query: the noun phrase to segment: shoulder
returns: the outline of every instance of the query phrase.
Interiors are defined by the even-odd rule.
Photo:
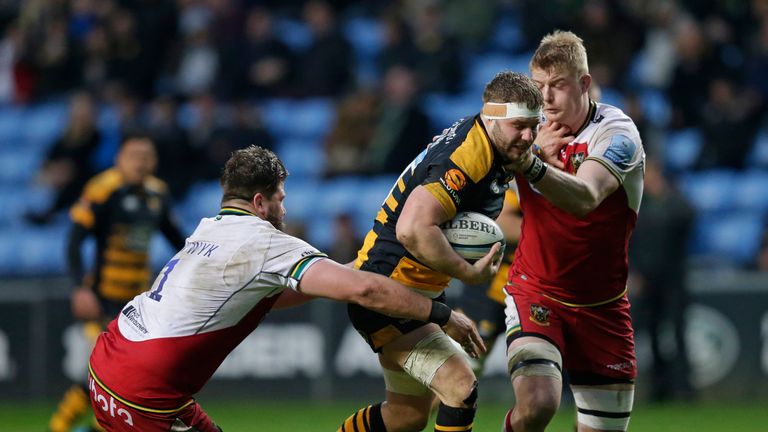
[[[477,117],[471,121],[469,127],[464,127],[461,135],[457,136],[457,141],[450,155],[450,160],[471,177],[474,182],[477,183],[490,172],[493,165],[494,153],[491,143],[480,118]]]
[[[149,190],[156,193],[161,194],[168,194],[168,187],[166,183],[162,180],[154,176],[149,176],[144,182],[144,186]]]
[[[95,176],[88,181],[83,192],[83,197],[88,201],[96,203],[100,203],[105,201],[117,190],[123,186],[124,182],[122,177],[116,169],[111,168]]]
[[[593,122],[596,123],[599,130],[623,130],[638,136],[637,127],[632,119],[618,107],[608,104],[598,103],[596,113]]]

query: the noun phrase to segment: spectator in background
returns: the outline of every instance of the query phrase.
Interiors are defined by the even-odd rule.
[[[220,66],[220,54],[210,35],[209,25],[211,18],[210,11],[202,7],[189,7],[182,15],[183,44],[176,74],[176,84],[178,92],[186,96],[193,96],[214,90],[214,86]]]
[[[38,181],[54,190],[55,196],[53,204],[46,210],[40,213],[27,213],[27,219],[31,222],[37,224],[47,224],[60,211],[70,206],[76,201],[81,190],[94,171],[91,166],[92,158],[101,140],[101,135],[96,125],[94,102],[90,94],[82,92],[74,94],[70,101],[70,120],[62,135],[55,142],[48,152],[42,168],[38,175]]]
[[[131,12],[125,9],[119,9],[109,15],[107,25],[110,30],[110,59],[109,76],[121,84],[130,93],[146,97],[150,94],[151,90],[146,87],[150,85],[147,81],[145,65],[143,64],[141,55],[143,48],[137,34],[135,17]]]
[[[329,249],[328,254],[331,259],[340,263],[349,263],[357,258],[357,252],[363,244],[363,239],[358,235],[353,216],[347,213],[342,213],[335,216],[334,221],[334,231],[333,242]]]
[[[306,3],[303,8],[303,17],[313,36],[312,44],[308,48],[299,62],[298,91],[300,96],[311,97],[332,97],[342,94],[354,84],[354,78],[351,67],[354,63],[352,56],[352,48],[349,43],[340,32],[336,20],[335,12],[330,4],[322,0],[313,0]]]
[[[225,126],[220,126],[213,132],[210,144],[204,149],[203,158],[206,162],[207,170],[198,174],[208,179],[216,179],[220,178],[225,163],[236,150],[242,149],[250,145],[257,145],[271,151],[274,147],[274,139],[263,126],[257,113],[249,103],[240,100],[232,106],[231,115],[231,123]]]
[[[373,92],[362,89],[348,95],[338,104],[335,124],[325,140],[326,161],[325,170],[325,176],[330,177],[341,175],[358,175],[367,173],[365,164],[360,163],[366,159],[369,144],[375,132],[377,123],[379,99]]]
[[[392,173],[399,173],[418,154],[431,142],[432,130],[429,119],[419,105],[419,84],[413,70],[403,65],[391,66],[385,73],[382,83],[382,95],[383,101],[380,107],[378,124],[369,146],[368,157],[368,171],[373,174]]]
[[[109,72],[110,56],[110,41],[107,28],[105,26],[97,24],[91,28],[89,32],[84,36],[83,47],[82,84],[91,91],[97,91],[101,89],[106,85],[110,78]]]
[[[621,80],[625,77],[635,54],[642,46],[643,38],[642,30],[634,19],[626,13],[620,2],[611,2],[604,0],[588,0],[583,8],[581,13],[582,19],[576,21],[577,32],[582,35],[585,45],[590,49],[590,69],[594,80],[607,88],[613,88],[620,87],[624,84]]]
[[[129,299],[148,289],[150,276],[149,259],[150,240],[156,231],[161,231],[174,248],[182,248],[186,242],[170,213],[170,198],[165,184],[151,175],[157,163],[154,146],[149,138],[142,136],[127,136],[123,142],[117,155],[114,167],[97,175],[87,183],[80,200],[71,209],[72,226],[68,246],[68,266],[75,288],[71,299],[73,316],[83,321],[83,330],[92,344],[110,320],[114,318]],[[69,388],[49,422],[50,432],[68,432],[89,409],[88,396],[89,392],[84,383],[75,383]],[[86,238],[92,235],[97,241],[94,272],[86,277],[81,254],[81,247]]]
[[[80,67],[81,63],[74,41],[69,37],[67,21],[64,16],[57,16],[49,21],[46,26],[42,28],[42,37],[38,42],[37,46],[32,47],[31,51],[34,57],[38,76],[37,87],[37,97],[43,97],[50,96],[68,91],[79,84]]]
[[[176,101],[170,96],[160,96],[152,102],[149,111],[148,130],[156,146],[158,161],[157,176],[167,183],[171,196],[176,200],[183,199],[197,172],[190,172],[189,167],[195,166],[197,162],[196,154],[190,146],[186,131],[178,124],[178,114]]]
[[[685,310],[688,304],[688,296],[686,287],[687,243],[695,214],[684,197],[664,176],[661,165],[653,159],[648,159],[645,172],[645,192],[643,198],[643,214],[638,219],[634,234],[630,242],[630,264],[634,310],[636,318],[636,328],[645,328],[649,331],[653,358],[651,386],[651,399],[661,401],[677,396],[690,397],[693,392],[689,380],[690,365],[687,355],[687,346],[685,338]],[[668,358],[661,345],[663,324],[668,322],[672,325],[676,348],[673,358]]]
[[[379,70],[386,70],[393,66],[403,64],[412,65],[417,63],[418,59],[418,54],[415,46],[413,42],[413,35],[408,24],[401,15],[399,10],[393,8],[385,13],[382,17],[383,46],[378,58],[378,62]]]
[[[249,11],[245,24],[244,37],[237,55],[239,65],[238,80],[244,84],[248,96],[256,98],[264,98],[284,95],[289,93],[291,82],[294,59],[292,58],[290,49],[282,42],[275,37],[272,25],[273,18],[271,12],[266,8],[257,5]]]
[[[706,92],[702,89],[707,89],[712,72],[718,69],[717,62],[712,58],[710,47],[698,23],[690,19],[681,21],[677,28],[676,41],[677,52],[676,53],[677,63],[673,70],[672,79],[667,91],[672,109],[672,117],[670,127],[675,128],[685,128],[695,126],[700,122],[700,108],[706,103],[707,97]]]
[[[701,109],[699,126],[704,136],[704,148],[701,152],[696,167],[707,169],[719,167],[737,169],[742,169],[758,130],[762,113],[759,108],[759,101],[755,93],[747,91],[734,81],[726,77],[718,77],[710,80],[708,87],[708,99]]]
[[[410,22],[416,50],[416,57],[417,61],[414,65],[417,75],[425,90],[431,92],[458,92],[461,88],[463,73],[459,51],[459,42],[445,31],[442,13],[439,2],[410,2],[413,9]]]

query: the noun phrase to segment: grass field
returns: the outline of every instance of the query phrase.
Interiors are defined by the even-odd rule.
[[[202,400],[202,405],[225,432],[334,432],[343,419],[362,405],[354,402],[337,402],[325,404],[311,404],[294,401],[243,401],[231,402]],[[764,403],[725,406],[708,403],[704,404],[641,405],[634,411],[629,430],[636,432],[708,432],[713,431],[768,432],[768,406]],[[0,405],[0,432],[44,432],[48,415],[53,408],[52,404],[6,404]],[[485,404],[480,407],[475,424],[474,432],[499,432],[501,419],[507,410],[504,406],[497,404]],[[569,432],[573,430],[572,410],[564,407],[547,430]]]

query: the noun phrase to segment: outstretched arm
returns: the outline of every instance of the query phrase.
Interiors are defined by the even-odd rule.
[[[452,311],[444,304],[430,299],[414,292],[392,279],[374,273],[350,269],[331,260],[326,259],[312,265],[303,276],[299,284],[299,290],[302,294],[358,304],[364,307],[386,315],[435,323],[451,331],[453,335],[459,334],[457,341],[472,348],[474,355],[485,352],[485,348],[474,324],[463,314]]]

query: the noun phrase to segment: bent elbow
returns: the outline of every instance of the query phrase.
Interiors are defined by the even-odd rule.
[[[416,238],[414,230],[403,228],[396,230],[396,237],[399,242],[408,250],[410,250],[416,242]]]
[[[350,297],[348,301],[367,308],[376,307],[376,294],[379,290],[379,286],[373,277],[365,277],[357,287]]]

